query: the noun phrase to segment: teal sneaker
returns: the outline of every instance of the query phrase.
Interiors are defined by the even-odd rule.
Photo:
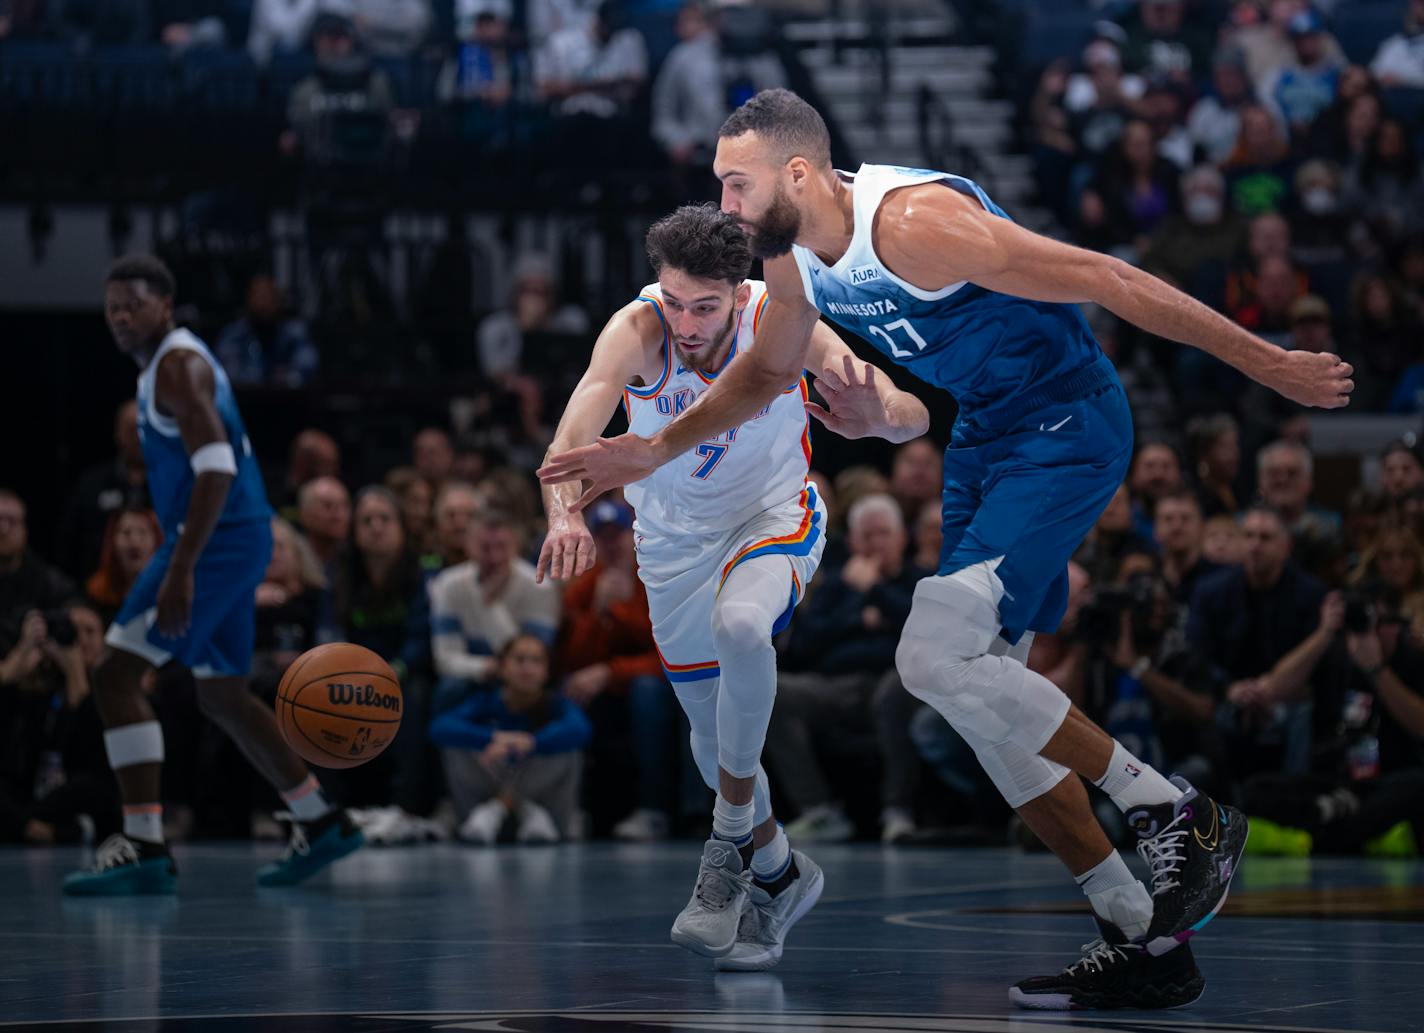
[[[116,896],[170,894],[176,893],[176,866],[165,845],[131,840],[119,833],[106,839],[96,850],[95,868],[70,874],[65,878],[62,889],[67,896]]]
[[[286,886],[298,884],[364,845],[364,835],[344,810],[339,810],[310,824],[298,823],[290,813],[279,813],[276,818],[291,822],[292,833],[288,848],[282,859],[259,869],[257,879],[258,886]]]

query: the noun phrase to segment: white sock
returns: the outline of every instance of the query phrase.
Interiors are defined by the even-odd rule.
[[[789,841],[781,824],[777,822],[775,835],[770,842],[755,850],[751,865],[753,876],[762,883],[770,883],[781,877],[790,863],[790,854]]]
[[[292,789],[281,792],[282,798],[297,821],[308,823],[321,819],[336,809],[328,798],[314,775],[309,774],[304,781]]]
[[[160,804],[128,805],[123,807],[123,833],[129,840],[139,840],[151,843],[160,844],[164,842],[162,819],[162,808]]]
[[[1151,920],[1153,908],[1151,897],[1142,883],[1134,878],[1120,854],[1114,849],[1101,863],[1076,878],[1078,884],[1088,898],[1090,905],[1098,916],[1116,926],[1132,941],[1145,937]]]
[[[1094,783],[1110,796],[1121,811],[1125,812],[1134,807],[1173,803],[1184,795],[1182,791],[1151,767],[1127,751],[1120,742],[1114,741],[1114,750],[1105,774]]]
[[[754,818],[754,801],[741,805],[730,804],[719,791],[716,797],[713,814],[713,837],[741,846],[750,841]]]

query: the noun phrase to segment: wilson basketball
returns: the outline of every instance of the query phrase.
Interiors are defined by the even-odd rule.
[[[368,762],[384,751],[397,735],[403,712],[403,697],[397,678],[387,663],[372,651],[350,643],[328,643],[302,654],[287,670],[279,686],[276,703],[277,723],[286,742],[309,763],[326,768],[349,768]]]

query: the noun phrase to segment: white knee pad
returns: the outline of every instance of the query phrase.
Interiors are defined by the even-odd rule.
[[[931,705],[972,743],[994,745],[1011,741],[1035,755],[1059,727],[1069,705],[1065,695],[1044,678],[1029,671],[1020,660],[1006,656],[1010,648],[999,636],[998,602],[1005,590],[995,571],[999,560],[977,564],[948,576],[927,578],[919,582],[896,656],[897,666],[907,691]],[[1024,656],[1028,646],[1020,644]]]

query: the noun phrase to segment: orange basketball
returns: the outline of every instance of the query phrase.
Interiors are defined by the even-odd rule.
[[[286,670],[277,692],[276,715],[283,738],[306,761],[325,768],[350,768],[366,762],[381,754],[397,735],[403,711],[403,694],[394,672],[380,656],[361,646],[340,642],[319,646],[303,654]]]

